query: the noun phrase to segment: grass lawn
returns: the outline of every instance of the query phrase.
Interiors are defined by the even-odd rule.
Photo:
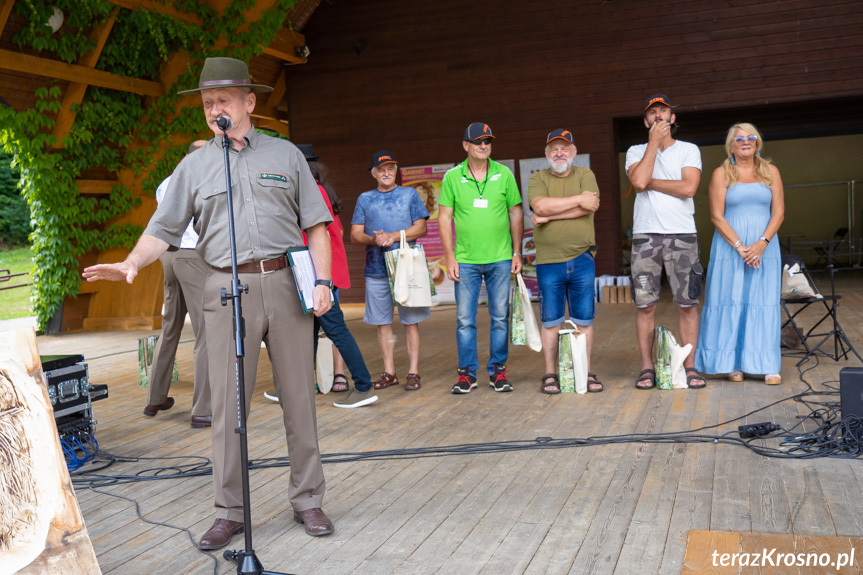
[[[33,314],[30,308],[30,286],[19,288],[4,290],[4,287],[32,282],[31,274],[33,266],[31,248],[26,248],[0,251],[0,270],[9,270],[12,274],[26,271],[28,275],[10,278],[0,283],[0,320],[10,319],[31,316]],[[1,277],[7,272],[0,272]]]

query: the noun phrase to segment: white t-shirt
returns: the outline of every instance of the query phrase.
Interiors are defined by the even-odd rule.
[[[654,190],[647,190],[636,195],[634,210],[633,234],[643,233],[671,234],[697,233],[694,217],[694,202],[692,198],[679,198]],[[664,151],[657,151],[652,177],[656,179],[669,180],[681,180],[683,167],[693,167],[701,171],[702,167],[700,152],[696,145],[678,140]],[[630,147],[627,152],[625,168],[628,173],[630,167],[642,159],[647,149],[647,143]]]
[[[195,231],[193,226],[194,220],[188,225],[181,239],[180,246],[181,249],[195,249],[197,244],[199,235]],[[169,174],[157,188],[155,195],[156,196],[157,204],[160,204],[164,198],[171,177]]]

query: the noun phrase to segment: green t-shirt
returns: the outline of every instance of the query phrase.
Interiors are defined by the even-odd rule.
[[[534,228],[534,239],[536,246],[536,264],[560,263],[572,260],[595,246],[594,214],[590,213],[577,218],[551,221]],[[573,166],[571,172],[565,177],[557,177],[548,169],[542,170],[534,174],[529,181],[528,194],[528,203],[539,197],[570,197],[579,195],[586,190],[600,194],[594,173],[590,169]]]
[[[521,197],[512,172],[504,165],[490,159],[486,180],[478,183],[470,174],[466,160],[451,169],[444,175],[439,202],[441,206],[453,208],[456,236],[454,254],[458,263],[477,264],[488,264],[512,259],[513,248],[509,220],[509,208],[521,203]],[[487,201],[487,207],[477,207],[475,200]]]

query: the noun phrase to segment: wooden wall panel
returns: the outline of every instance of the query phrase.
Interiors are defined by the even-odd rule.
[[[803,113],[807,101],[863,96],[863,2],[849,0],[752,2],[748,0],[586,0],[561,4],[538,0],[404,2],[331,0],[320,5],[304,29],[311,54],[307,65],[288,68],[288,104],[294,142],[312,143],[330,169],[333,184],[346,201],[342,221],[348,227],[357,195],[374,186],[366,169],[372,152],[380,148],[391,148],[403,166],[460,161],[464,156],[460,141],[465,125],[476,120],[488,123],[497,135],[492,156],[497,159],[536,157],[542,153],[545,133],[560,126],[572,129],[580,153],[589,153],[604,199],[597,216],[598,274],[619,271],[621,238],[616,125],[639,116],[644,99],[654,92],[666,92],[678,105],[682,139],[699,134],[696,123],[686,121],[688,112],[747,108],[798,103]],[[344,294],[345,301],[363,301],[363,249],[347,245],[354,289]],[[793,131],[795,116],[789,114],[786,131]]]

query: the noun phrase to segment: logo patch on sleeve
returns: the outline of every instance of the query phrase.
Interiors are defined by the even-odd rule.
[[[265,180],[275,180],[286,183],[288,181],[286,176],[281,174],[273,173],[260,173],[260,179]]]

